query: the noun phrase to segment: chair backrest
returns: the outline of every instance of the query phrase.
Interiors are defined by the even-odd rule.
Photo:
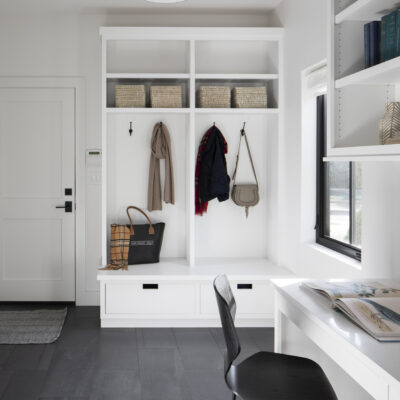
[[[239,354],[241,350],[240,344],[234,322],[236,311],[236,303],[228,280],[226,275],[218,275],[214,281],[214,287],[224,336],[227,350],[225,360],[225,374],[228,372],[232,364]]]

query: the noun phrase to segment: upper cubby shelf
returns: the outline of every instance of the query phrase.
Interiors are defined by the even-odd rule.
[[[222,74],[225,76],[241,74],[247,75],[256,74],[277,74],[278,70],[278,41],[254,40],[200,40],[195,42],[195,54],[196,66],[195,70],[197,74]]]
[[[278,40],[197,40],[194,47],[195,73],[200,74],[222,74],[226,75],[233,74],[278,74]],[[107,47],[107,59],[106,72],[112,76],[116,74],[140,74],[144,72],[157,75],[168,74],[187,74],[191,71],[190,66],[191,62],[190,55],[191,42],[183,40],[139,40],[108,40]]]
[[[160,73],[167,74],[186,74],[190,72],[188,55],[190,42],[182,40],[109,40],[107,46],[107,74],[142,74],[145,70],[147,74],[154,74],[159,75]]]
[[[188,79],[192,76],[188,73],[107,73],[106,76],[107,79]],[[280,76],[277,74],[195,74],[195,79],[200,80],[267,80],[277,80]]]
[[[217,115],[222,114],[245,115],[259,114],[262,115],[279,115],[279,108],[198,108],[194,110],[196,114],[213,114]],[[106,113],[129,114],[166,114],[164,113],[173,114],[187,114],[191,112],[191,108],[152,108],[148,107],[144,108],[122,108],[110,107],[106,109]]]
[[[149,107],[143,108],[126,108],[108,107],[106,110],[107,113],[128,114],[163,114],[167,113],[170,114],[188,114],[191,110],[188,108],[153,108]]]
[[[347,76],[340,79],[336,80],[335,84],[335,88],[340,89],[352,85],[387,85],[396,84],[400,83],[400,57],[396,58],[363,70]]]
[[[240,114],[244,115],[251,114],[258,114],[279,115],[279,108],[196,108],[194,113],[201,114]]]
[[[181,73],[107,73],[106,75],[107,79],[144,79],[142,80],[149,79],[176,79],[174,80],[183,79],[189,79],[191,74]]]
[[[357,0],[336,15],[335,19],[335,23],[339,24],[346,21],[369,21],[382,18],[381,17],[397,7],[399,4],[398,0]]]
[[[189,108],[189,80],[187,74],[161,74],[125,73],[123,74],[107,74],[106,85],[107,90],[106,93],[106,106],[108,109],[116,107],[115,93],[117,85],[143,85],[145,88],[145,107],[151,107],[150,100],[150,87],[159,85],[164,86],[180,86],[181,90],[181,100],[182,108]]]
[[[194,79],[201,80],[228,80],[226,81],[233,80],[277,80],[280,76],[277,74],[196,74]]]

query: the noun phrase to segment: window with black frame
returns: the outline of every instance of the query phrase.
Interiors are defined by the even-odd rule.
[[[354,162],[323,162],[326,151],[326,133],[327,129],[326,114],[326,95],[317,96],[317,193],[316,242],[331,249],[361,261],[361,247],[362,197],[361,164]]]

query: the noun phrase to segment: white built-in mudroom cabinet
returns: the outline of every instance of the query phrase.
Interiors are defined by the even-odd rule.
[[[154,125],[161,121],[167,125],[171,135],[172,152],[175,174],[175,205],[163,204],[163,210],[149,213],[152,222],[166,222],[160,264],[130,266],[128,271],[100,271],[98,275],[101,286],[101,322],[103,327],[188,326],[217,326],[219,319],[212,283],[213,278],[220,273],[226,273],[231,280],[238,303],[237,322],[239,326],[270,326],[273,322],[273,291],[269,279],[291,275],[288,271],[279,267],[279,219],[280,132],[282,128],[282,113],[279,106],[282,95],[282,50],[283,28],[151,28],[107,27],[100,30],[102,42],[102,155],[103,185],[102,208],[103,266],[108,263],[109,233],[111,223],[127,223],[126,206],[134,205],[146,210],[151,135]],[[232,176],[241,129],[245,121],[260,186],[260,203],[251,209],[249,219],[245,218],[244,209],[235,205],[231,200],[221,203],[213,199],[205,216],[195,216],[194,202],[195,192],[195,166],[198,146],[203,135],[214,122],[228,141],[228,174]],[[115,84],[146,84],[147,94],[150,86],[156,84],[169,84],[180,85],[183,91],[182,108],[116,108],[114,97]],[[221,108],[199,108],[196,99],[199,86],[221,85],[231,86],[267,86],[268,107],[255,109]],[[243,156],[242,180],[251,178],[251,166]],[[134,223],[141,223],[144,218],[134,213]]]

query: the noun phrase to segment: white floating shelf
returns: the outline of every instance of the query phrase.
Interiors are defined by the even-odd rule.
[[[277,74],[196,74],[195,77],[198,80],[277,80],[280,76]]]
[[[349,6],[342,11],[336,15],[335,19],[336,25],[346,21],[368,21],[380,19],[383,15],[387,14],[394,9],[399,6],[398,0],[357,0]]]
[[[271,114],[275,115],[279,114],[279,109],[275,108],[195,108],[195,112],[199,114]]]
[[[335,85],[336,89],[344,88],[344,87],[352,85],[382,85],[395,84],[400,83],[400,57],[398,57],[393,59],[363,70],[353,74],[340,79],[336,80]]]
[[[369,161],[376,162],[396,162],[400,161],[400,155],[383,155],[379,156],[373,155],[365,155],[361,156],[359,155],[356,155],[352,156],[346,156],[338,157],[340,156],[324,157],[323,160],[325,162],[367,162],[371,162]]]
[[[391,156],[398,157],[400,154],[400,144],[393,144],[391,145],[375,145],[365,146],[343,147],[337,147],[333,148],[328,152],[328,156],[323,160],[328,161],[356,161],[357,159],[361,159],[366,161],[366,157],[379,161],[380,159],[390,161],[387,156]]]
[[[109,113],[134,113],[138,114],[139,113],[143,114],[148,113],[148,114],[155,113],[183,114],[190,113],[190,109],[188,108],[133,108],[117,108],[109,107],[111,108],[106,108],[106,112]]]
[[[190,79],[190,74],[180,73],[107,73],[106,75],[107,79]]]

